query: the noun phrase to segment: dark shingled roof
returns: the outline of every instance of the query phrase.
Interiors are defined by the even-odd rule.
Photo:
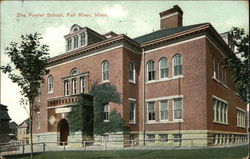
[[[201,26],[205,24],[209,24],[207,23],[203,23],[194,25],[179,27],[175,28],[165,29],[159,30],[145,35],[137,37],[132,40],[134,40],[139,43],[143,43],[153,40],[167,36],[180,32],[195,28],[196,27]]]
[[[7,106],[0,104],[0,120],[11,120],[11,118],[9,116]]]

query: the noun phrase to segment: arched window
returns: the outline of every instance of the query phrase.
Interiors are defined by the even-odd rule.
[[[75,67],[73,70],[72,68],[70,75],[73,76],[79,74],[79,72]]]
[[[148,64],[148,68],[147,66],[148,70],[148,81],[155,80],[155,65],[154,61],[149,61]]]
[[[136,72],[135,67],[135,63],[133,62],[129,62],[129,81],[135,83],[135,76]]]
[[[168,62],[167,58],[161,58],[160,63],[160,68],[159,66],[160,70],[160,78],[164,78],[168,77]]]
[[[103,78],[102,76],[103,80],[104,81],[109,81],[109,62],[108,61],[104,61],[102,64],[102,72]]]
[[[48,92],[51,93],[53,92],[53,82],[54,80],[52,75],[49,75],[48,78]]]
[[[183,73],[183,68],[182,64],[183,66],[182,57],[180,54],[178,54],[174,56],[173,59],[173,71],[174,69],[173,75],[176,76],[184,74]]]

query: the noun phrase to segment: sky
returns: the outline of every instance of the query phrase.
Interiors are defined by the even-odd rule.
[[[160,1],[74,1],[23,1],[0,1],[1,17],[0,29],[1,37],[0,45],[1,49],[1,65],[6,65],[9,61],[8,57],[4,54],[4,50],[12,41],[16,42],[20,42],[20,35],[37,32],[41,34],[43,38],[42,43],[48,45],[50,49],[50,57],[59,55],[65,51],[65,41],[63,36],[69,33],[69,29],[73,24],[77,24],[83,27],[87,26],[101,34],[113,31],[119,34],[123,33],[132,38],[148,33],[159,30],[160,26],[160,20],[159,13],[172,7],[179,4],[183,11],[183,25],[189,25],[208,22],[212,24],[219,33],[227,32],[233,27],[237,27],[244,28],[248,34],[249,26],[249,3],[245,1]],[[19,92],[20,91],[17,85],[11,82],[6,74],[1,73],[1,104],[8,105],[9,114],[13,121],[19,124],[28,117],[28,113],[19,102],[22,97]],[[96,16],[98,13],[105,16]],[[51,16],[53,15],[60,15],[58,16]],[[80,14],[85,16],[79,16]],[[62,15],[64,17],[58,17]]]

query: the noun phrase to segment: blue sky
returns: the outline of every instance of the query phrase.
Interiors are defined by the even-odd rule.
[[[249,10],[249,5],[247,1],[160,1],[130,1],[126,2],[122,1],[40,1],[36,2],[24,1],[4,1],[0,3],[1,7],[1,64],[5,64],[9,62],[9,59],[3,54],[4,50],[11,41],[19,42],[19,38],[22,34],[38,32],[41,33],[44,38],[42,42],[50,46],[50,57],[55,56],[64,52],[65,46],[64,35],[68,34],[70,28],[74,23],[84,27],[86,26],[102,34],[111,31],[111,30],[119,34],[122,33],[126,34],[130,37],[133,38],[159,29],[160,23],[159,12],[166,10],[177,4],[181,7],[184,13],[183,18],[183,25],[189,25],[207,22],[211,23],[220,34],[231,29],[233,26],[243,28],[247,31],[249,30],[249,18],[248,14]],[[19,102],[21,98],[18,87],[9,80],[6,75],[2,73],[1,76],[1,103],[8,106],[10,116],[15,122],[19,123],[28,117],[27,112],[20,106]],[[47,14],[61,14],[65,17],[47,17]],[[90,17],[82,17],[76,16],[80,13],[93,15]],[[107,17],[95,17],[95,13],[107,14]],[[43,17],[35,17],[29,16],[30,13],[44,15]],[[17,17],[18,13],[25,14],[27,17]],[[68,17],[67,13],[71,14],[75,13],[76,17]]]

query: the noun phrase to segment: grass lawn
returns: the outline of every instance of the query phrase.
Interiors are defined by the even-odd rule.
[[[37,153],[34,155],[34,159],[242,159],[242,158],[247,156],[247,146],[237,146],[239,147],[221,148],[208,148],[204,149],[184,150],[131,150],[109,151],[71,151],[57,152]],[[25,155],[8,157],[7,159],[13,158],[24,159],[29,159],[30,156],[27,154]]]

